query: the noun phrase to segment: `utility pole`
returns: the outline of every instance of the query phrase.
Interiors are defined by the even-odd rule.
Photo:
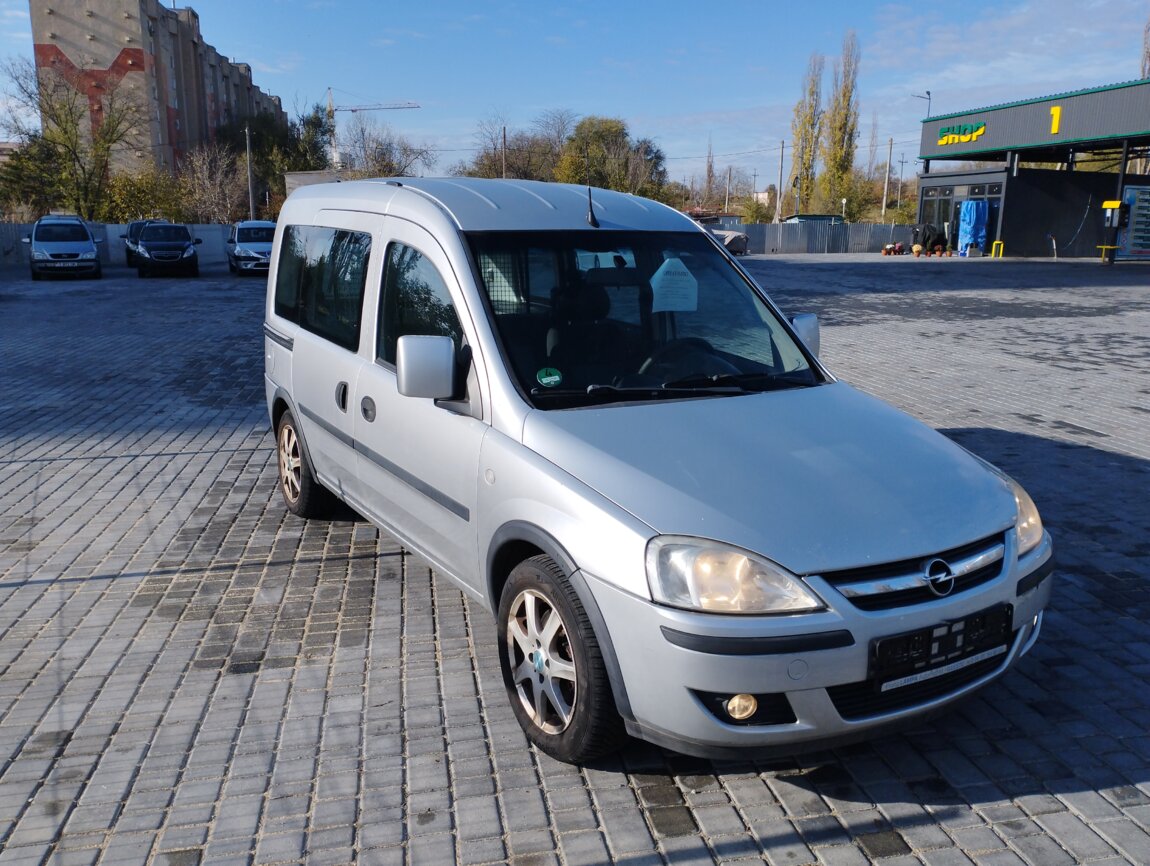
[[[888,157],[885,172],[883,198],[880,221],[885,222],[885,215],[888,198],[889,182],[890,177],[893,152],[893,137],[888,139]]]
[[[250,125],[245,122],[246,157],[247,169],[247,177],[249,201],[249,219],[255,221],[254,198],[254,190],[251,146]]]
[[[785,147],[785,141],[780,141],[780,157],[778,185],[776,189],[776,201],[773,222],[777,224],[781,222],[782,190]]]
[[[728,166],[724,207],[724,212],[729,212],[729,205],[731,181],[732,166]]]
[[[901,153],[899,163],[900,167],[898,188],[896,209],[901,208],[901,194],[903,179],[903,167],[906,161],[905,158],[905,154]]]
[[[506,163],[507,143],[506,128],[505,124],[502,128],[502,148],[501,152],[502,166],[502,178],[506,180]]]
[[[752,189],[752,198],[754,201],[757,191],[757,169],[753,170]]]

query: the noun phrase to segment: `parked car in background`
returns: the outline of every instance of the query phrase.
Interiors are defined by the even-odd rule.
[[[66,274],[85,275],[101,278],[102,272],[97,245],[100,241],[95,238],[86,224],[77,216],[44,216],[35,223],[30,234],[21,240],[30,246],[30,272],[32,280],[39,280],[42,276]]]
[[[275,230],[275,222],[250,220],[236,223],[231,228],[226,243],[229,270],[233,273],[267,272]]]
[[[163,223],[150,223],[142,228],[135,250],[138,276],[145,277],[158,273],[180,273],[191,276],[199,276],[198,257],[196,246],[202,243],[202,238],[193,238],[187,225]]]
[[[136,249],[138,245],[140,233],[145,226],[154,223],[167,223],[167,219],[150,218],[133,221],[127,224],[125,233],[119,235],[124,241],[125,263],[129,268],[137,265]]]

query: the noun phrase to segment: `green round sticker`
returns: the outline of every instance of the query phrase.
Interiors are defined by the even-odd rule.
[[[538,371],[536,378],[540,385],[549,388],[557,386],[562,383],[562,374],[556,368],[544,368]]]

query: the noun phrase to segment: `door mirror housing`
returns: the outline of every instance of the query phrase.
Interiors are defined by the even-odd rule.
[[[820,351],[820,332],[818,319],[816,315],[811,313],[800,313],[791,317],[790,321],[798,337],[816,357]]]
[[[453,340],[446,336],[406,335],[398,338],[396,364],[397,386],[399,393],[409,397],[446,400],[453,398],[455,387],[456,353]]]

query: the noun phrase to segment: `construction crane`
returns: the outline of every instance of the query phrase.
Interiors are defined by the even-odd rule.
[[[335,111],[348,111],[353,113],[361,111],[387,110],[416,109],[420,108],[419,104],[414,102],[384,103],[380,104],[349,106],[335,106],[332,87],[328,87],[327,111],[329,119],[334,121]]]
[[[356,113],[361,111],[418,109],[420,104],[413,102],[386,103],[367,105],[345,106],[338,106],[334,104],[333,89],[329,87],[327,93],[328,97],[327,106],[327,116],[330,128],[329,157],[332,165],[338,170],[341,166],[341,159],[336,145],[335,128],[335,111],[345,111]]]

